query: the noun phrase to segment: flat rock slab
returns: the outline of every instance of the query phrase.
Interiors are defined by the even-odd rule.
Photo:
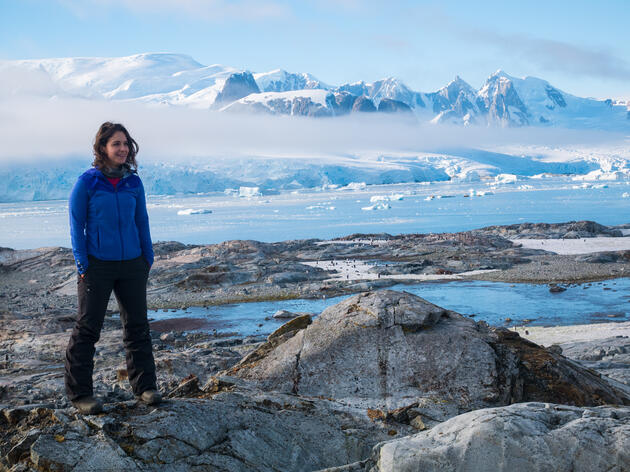
[[[222,472],[277,471],[303,471],[331,467],[366,459],[376,444],[397,435],[411,434],[412,430],[404,425],[387,425],[372,421],[365,412],[324,400],[301,398],[289,395],[246,390],[219,393],[209,398],[170,399],[156,409],[132,402],[107,405],[104,415],[80,416],[73,409],[63,410],[40,409],[26,414],[15,424],[9,425],[0,418],[0,434],[2,454],[0,469],[19,464],[39,470],[86,472],[108,470],[151,471],[203,471],[210,470]]]
[[[361,470],[366,472],[441,471],[476,472],[480,471],[533,472],[572,472],[630,471],[630,407],[609,407],[583,408],[537,403],[511,405],[506,407],[479,410],[455,417],[427,431],[379,445],[374,449],[371,459],[361,468],[354,466],[337,470]]]
[[[391,410],[422,405],[429,419],[442,420],[469,410],[526,401],[544,401],[577,405],[630,404],[630,397],[621,390],[614,388],[596,374],[567,359],[560,354],[532,343],[505,329],[493,329],[483,322],[477,323],[457,313],[446,310],[409,293],[384,290],[357,295],[325,310],[320,316],[304,329],[287,332],[281,337],[272,339],[225,373],[249,380],[264,390],[323,397],[366,408]]]

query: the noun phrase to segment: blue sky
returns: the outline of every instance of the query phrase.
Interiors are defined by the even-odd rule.
[[[419,1],[303,0],[299,1],[263,0],[0,0],[0,59],[28,59],[77,56],[122,56],[145,52],[171,52],[188,54],[205,65],[218,63],[259,72],[280,68],[293,72],[310,72],[323,81],[333,85],[360,80],[372,81],[389,76],[398,77],[415,90],[426,92],[437,90],[458,74],[475,88],[480,87],[487,76],[499,68],[515,76],[538,76],[569,93],[600,98],[630,98],[630,0],[518,1]]]

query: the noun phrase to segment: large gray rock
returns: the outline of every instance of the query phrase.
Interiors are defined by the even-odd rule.
[[[630,471],[630,408],[606,407],[584,408],[535,403],[529,403],[497,408],[479,410],[455,417],[429,430],[407,437],[387,442],[375,447],[371,459],[362,467],[365,472],[455,471],[462,472],[494,471],[525,472],[569,472]]]
[[[443,309],[411,294],[384,290],[354,296],[326,310],[310,325],[275,336],[226,372],[253,382],[260,388],[302,395],[330,398],[352,405],[375,409],[423,408],[429,419],[442,420],[468,410],[525,401],[543,401],[581,405],[600,405],[606,403],[630,403],[630,399],[624,392],[613,387],[595,373],[583,368],[559,354],[532,343],[507,330],[490,328],[483,322],[477,323],[454,312]]]
[[[588,341],[581,341],[569,342],[561,344],[562,354],[569,358],[577,360],[585,367],[595,370],[608,377],[626,385],[630,392],[630,337],[626,336],[617,336],[611,338]]]

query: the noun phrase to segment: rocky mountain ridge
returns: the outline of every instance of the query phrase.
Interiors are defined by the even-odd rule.
[[[315,117],[338,116],[350,113],[380,111],[414,113],[418,120],[453,124],[510,127],[531,126],[630,130],[630,110],[625,102],[577,97],[562,91],[542,79],[531,77],[515,78],[500,70],[491,75],[478,91],[458,76],[446,86],[435,92],[421,92],[412,90],[400,80],[391,77],[370,83],[363,81],[335,86],[326,84],[309,73],[290,73],[280,69],[259,74],[220,65],[204,66],[185,54],[148,53],[118,58],[70,58],[0,62],[0,71],[7,77],[16,77],[13,93],[20,90],[45,96],[66,96],[93,99],[121,100],[232,111]],[[26,89],[26,84],[40,83],[36,90]],[[384,107],[379,106],[383,100],[389,100]]]

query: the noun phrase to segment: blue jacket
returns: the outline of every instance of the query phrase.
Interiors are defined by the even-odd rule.
[[[84,274],[88,267],[88,255],[107,261],[114,261],[134,259],[142,255],[151,267],[154,259],[144,189],[140,178],[135,174],[129,174],[122,178],[115,188],[97,168],[91,168],[80,176],[71,193],[69,205],[71,237],[73,252],[79,273]]]

